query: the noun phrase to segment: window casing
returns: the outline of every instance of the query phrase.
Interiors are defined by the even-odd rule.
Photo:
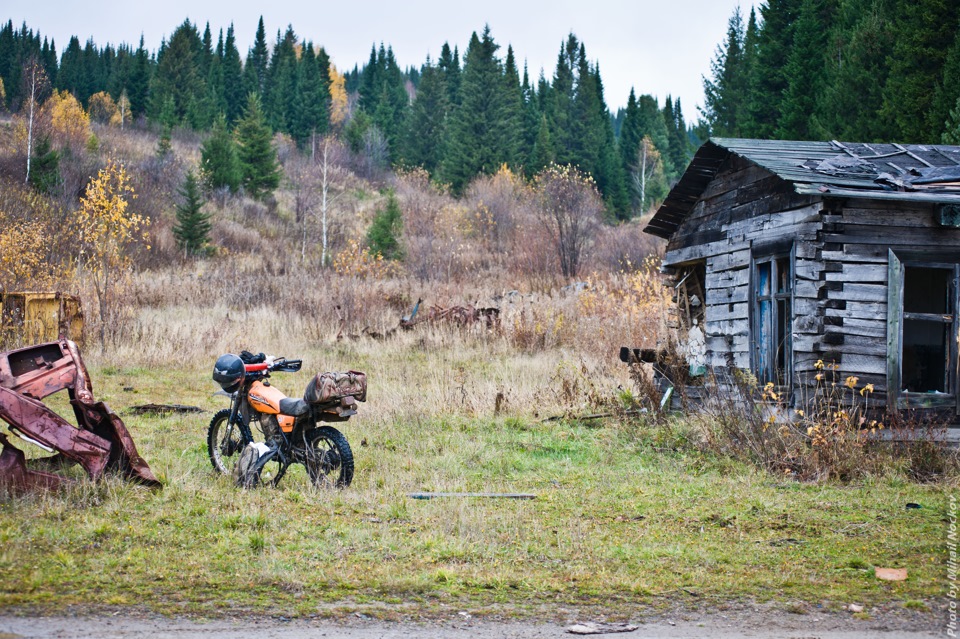
[[[960,278],[960,260],[936,260],[897,254],[890,250],[888,280],[888,329],[887,358],[888,406],[891,410],[914,408],[955,408],[960,412],[958,401],[958,323],[958,282]]]
[[[789,387],[792,374],[792,331],[794,282],[793,253],[792,248],[753,256],[751,290],[752,304],[751,332],[752,360],[754,372],[760,384],[772,383],[779,387]]]

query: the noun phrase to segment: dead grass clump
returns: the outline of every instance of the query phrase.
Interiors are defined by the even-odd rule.
[[[793,477],[802,480],[847,482],[894,472],[904,472],[912,478],[926,481],[956,476],[960,470],[955,451],[950,451],[942,438],[942,423],[919,423],[910,418],[896,417],[893,430],[889,419],[878,418],[868,405],[873,384],[859,385],[856,376],[839,377],[836,367],[816,362],[818,369],[811,398],[799,408],[789,408],[789,400],[770,383],[761,388],[751,374],[738,371],[721,379],[714,378],[708,386],[710,390],[703,410],[691,418],[699,433],[701,447],[713,453],[752,463],[776,475]]]

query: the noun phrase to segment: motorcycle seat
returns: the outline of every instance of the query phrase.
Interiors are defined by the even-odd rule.
[[[310,405],[302,399],[288,398],[279,399],[279,408],[281,414],[295,417],[299,417],[307,414],[310,410]]]

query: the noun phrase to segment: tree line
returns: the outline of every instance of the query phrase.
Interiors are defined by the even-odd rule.
[[[704,77],[703,133],[720,136],[811,140],[815,139],[960,144],[960,5],[954,0],[769,0],[759,5],[759,15],[751,8],[746,24],[738,7],[729,19],[726,40],[718,46],[709,77]]]
[[[504,166],[532,177],[550,164],[572,165],[593,177],[611,219],[629,219],[663,197],[669,185],[684,169],[694,147],[679,99],[666,98],[662,107],[654,96],[631,93],[626,107],[611,115],[606,103],[599,65],[588,58],[585,45],[572,33],[562,42],[552,77],[541,70],[535,81],[509,45],[504,55],[488,28],[473,34],[464,54],[444,43],[439,57],[402,71],[388,45],[372,46],[368,62],[342,75],[332,66],[325,50],[287,28],[269,44],[261,17],[253,43],[244,58],[238,50],[233,24],[215,38],[209,24],[202,32],[187,19],[152,53],[143,44],[98,47],[91,39],[82,46],[75,35],[58,58],[55,44],[24,26],[16,30],[10,21],[0,29],[0,104],[18,112],[27,104],[24,74],[28,62],[42,66],[52,88],[70,93],[92,113],[107,98],[129,110],[129,119],[168,131],[175,126],[210,132],[224,145],[247,118],[262,119],[272,132],[287,135],[303,149],[313,149],[318,138],[333,132],[379,167],[419,166],[458,196],[477,175],[491,175]],[[236,170],[208,163],[207,169],[228,175],[214,187],[237,187]]]

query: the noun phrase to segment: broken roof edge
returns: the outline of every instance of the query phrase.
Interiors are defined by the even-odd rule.
[[[689,213],[708,184],[715,176],[732,151],[711,139],[707,139],[696,151],[687,168],[670,191],[653,217],[644,228],[643,232],[665,239],[669,239]]]
[[[668,240],[686,219],[722,166],[731,155],[739,156],[791,185],[798,195],[938,203],[960,203],[960,190],[915,189],[895,190],[877,181],[873,175],[828,175],[811,167],[810,162],[823,164],[844,154],[855,160],[867,161],[898,156],[922,163],[931,168],[932,164],[917,155],[938,155],[933,159],[950,166],[960,166],[960,147],[944,145],[905,145],[889,143],[844,143],[836,141],[794,141],[739,138],[709,138],[696,152],[689,165],[643,231]]]

